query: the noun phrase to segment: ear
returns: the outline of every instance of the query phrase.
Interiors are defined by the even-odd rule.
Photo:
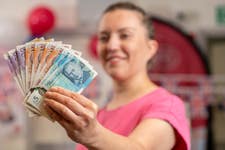
[[[148,42],[149,54],[149,59],[150,59],[155,55],[158,50],[158,42],[155,40],[150,39]]]

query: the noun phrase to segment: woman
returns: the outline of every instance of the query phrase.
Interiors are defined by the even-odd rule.
[[[125,2],[121,2],[109,6],[104,12],[99,23],[98,36],[99,40],[98,45],[98,54],[104,69],[112,79],[114,83],[113,85],[114,89],[111,101],[102,109],[98,111],[97,106],[90,100],[79,94],[57,87],[51,88],[45,95],[46,110],[51,117],[64,127],[69,137],[74,141],[80,143],[77,147],[77,150],[87,149],[106,150],[156,150],[179,149],[183,150],[190,149],[189,134],[188,124],[185,115],[184,105],[180,99],[150,81],[147,72],[147,63],[156,53],[158,46],[157,42],[152,39],[152,27],[145,12],[141,8],[131,3]]]

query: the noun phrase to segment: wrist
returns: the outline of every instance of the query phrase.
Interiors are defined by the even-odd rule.
[[[104,143],[104,138],[102,137],[106,137],[104,135],[106,129],[98,122],[97,122],[96,126],[95,131],[90,138],[90,142],[89,140],[88,144],[84,145],[90,150],[100,150],[101,148],[101,144]]]

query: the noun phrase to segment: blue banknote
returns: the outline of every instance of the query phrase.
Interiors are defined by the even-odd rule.
[[[87,87],[97,74],[95,71],[86,64],[79,59],[79,58],[75,56],[67,59],[69,60],[65,61],[65,63],[60,65],[60,66],[54,74],[52,74],[52,77],[47,80],[43,83],[43,87],[47,89],[53,86],[60,86],[64,88],[68,89],[72,91],[80,93],[81,92]]]
[[[31,105],[35,107],[38,111],[42,109],[42,96],[45,91],[54,86],[59,86],[72,91],[74,92],[81,93],[91,82],[95,77],[97,73],[90,64],[89,64],[81,58],[80,57],[75,55],[70,52],[66,51],[67,52],[62,52],[55,60],[52,66],[48,72],[48,76],[45,76],[45,79],[41,81],[40,86],[39,84],[40,87],[35,88],[29,97],[26,102]]]

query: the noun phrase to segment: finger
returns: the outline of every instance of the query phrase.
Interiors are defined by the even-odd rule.
[[[97,112],[97,108],[98,109],[96,104],[91,101],[82,95],[79,94],[60,87],[53,87],[48,91],[57,92],[66,96],[70,97],[75,100],[83,106],[87,108],[89,108],[94,111]]]
[[[81,102],[79,103],[85,107],[89,107],[92,106],[92,102],[91,101],[87,99],[85,101],[83,100],[79,100],[81,99],[81,95],[77,93],[71,91],[60,87],[52,87],[49,91],[57,92],[61,94],[63,94],[74,99],[74,100],[78,100],[76,101]]]
[[[57,113],[47,105],[45,105],[45,109],[49,116],[53,119],[57,121],[61,126],[67,130],[71,130],[71,128],[70,124]]]
[[[55,116],[58,122],[61,122],[61,118],[62,118],[68,122],[72,124],[73,124],[74,128],[79,129],[83,127],[84,126],[86,126],[86,124],[82,118],[83,117],[78,116],[73,112],[69,109],[60,103],[51,99],[45,98],[45,103],[52,109],[61,117],[59,118],[56,117],[58,116]]]
[[[68,107],[70,110],[78,115],[83,116],[87,118],[94,118],[94,113],[89,110],[85,108],[80,104],[76,101],[71,98],[66,96],[59,93],[48,91],[47,93],[46,91],[45,97],[51,99],[55,100],[60,103]]]
[[[45,102],[43,105],[45,111],[50,118],[54,121],[56,121],[55,114],[54,116],[55,111],[54,113],[53,111]]]

